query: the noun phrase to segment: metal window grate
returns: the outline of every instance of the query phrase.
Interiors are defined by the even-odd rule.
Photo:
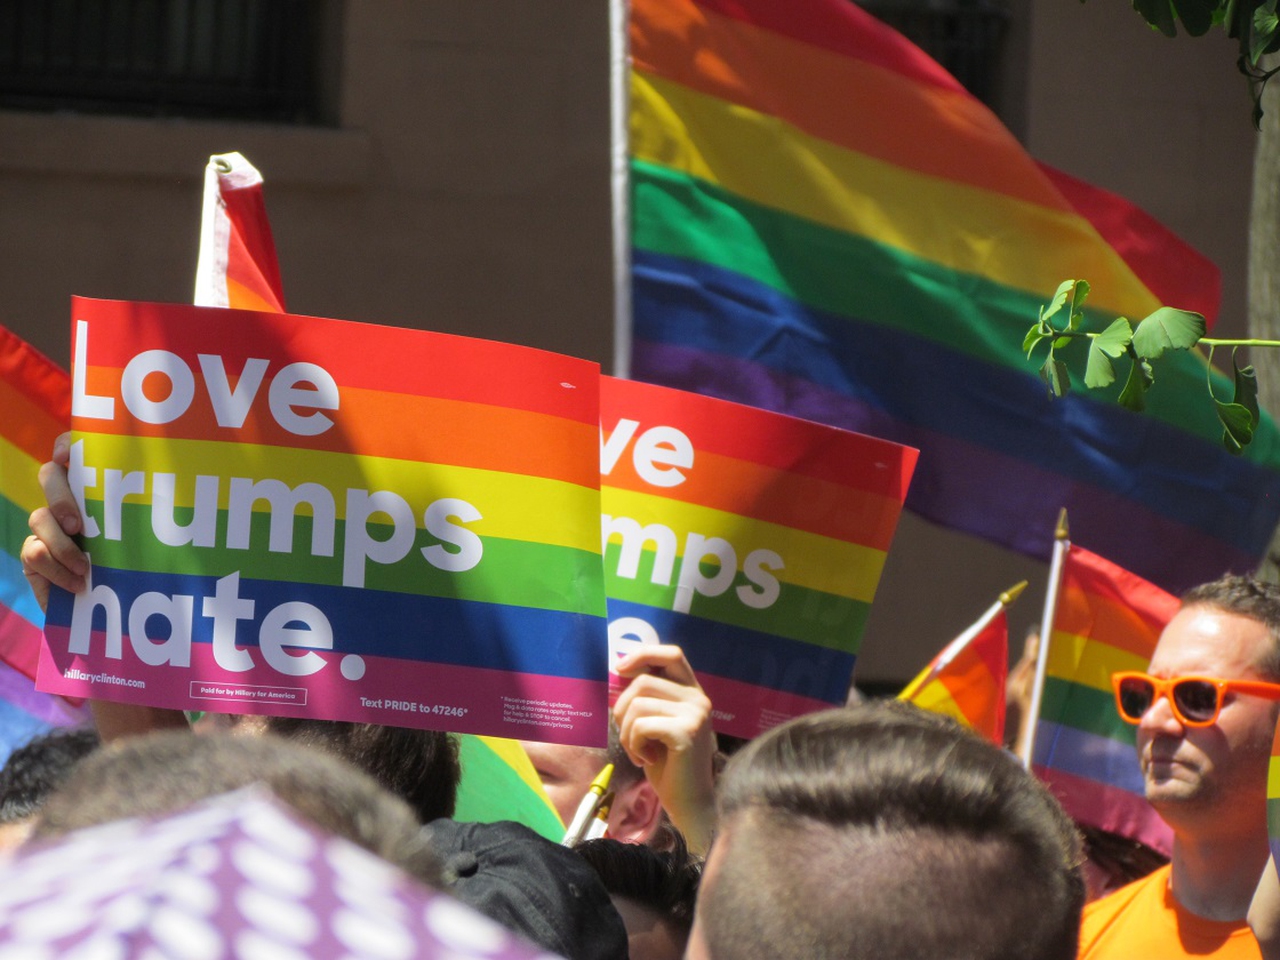
[[[0,105],[5,108],[120,113],[134,115],[248,119],[295,123],[315,122],[317,114],[315,72],[318,31],[313,0],[0,0]]]
[[[998,96],[999,72],[1003,42],[1010,16],[1001,0],[859,0],[859,4],[870,13],[899,31],[943,66],[975,97],[993,107]]]

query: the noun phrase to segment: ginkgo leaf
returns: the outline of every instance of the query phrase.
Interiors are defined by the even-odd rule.
[[[1134,330],[1132,342],[1138,356],[1148,359],[1157,359],[1168,349],[1187,349],[1193,346],[1203,337],[1206,328],[1204,317],[1198,313],[1169,307],[1160,307],[1140,322]]]
[[[1070,386],[1068,369],[1065,363],[1059,360],[1051,353],[1040,370],[1041,377],[1045,382],[1051,396],[1060,398],[1066,395],[1069,391]]]
[[[1118,402],[1126,408],[1136,412],[1143,412],[1145,408],[1145,393],[1154,381],[1149,363],[1141,358],[1135,358],[1131,366],[1127,380],[1118,398]]]
[[[1126,353],[1134,332],[1125,318],[1118,318],[1102,332],[1095,337],[1091,337],[1084,380],[1087,387],[1096,388],[1108,386],[1116,379],[1112,358],[1117,358]]]

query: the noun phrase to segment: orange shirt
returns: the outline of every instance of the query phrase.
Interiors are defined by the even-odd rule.
[[[1165,865],[1146,877],[1132,883],[1103,898],[1086,905],[1082,919],[1079,960],[1138,960],[1142,958],[1218,958],[1222,960],[1260,960],[1261,954],[1256,941],[1245,922],[1224,922],[1208,920],[1189,913],[1176,902],[1169,887],[1170,865]]]

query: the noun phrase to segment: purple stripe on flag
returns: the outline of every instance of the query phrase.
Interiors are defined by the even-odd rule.
[[[1046,721],[1042,718],[1037,725],[1033,764],[1058,770],[1145,797],[1145,786],[1133,747],[1092,733]]]
[[[1164,516],[1113,491],[1082,483],[987,447],[901,421],[884,410],[799,377],[788,376],[751,361],[696,349],[638,340],[634,344],[633,375],[637,378],[768,408],[917,447],[921,453],[905,505],[931,521],[1005,543],[1028,555],[1045,558],[1051,554],[1054,523],[1060,506],[1068,508],[1074,534],[1102,555],[1175,593],[1229,570],[1251,570],[1257,566],[1245,551]],[[994,476],[1010,494],[998,515],[989,510],[990,486]],[[1027,522],[1028,513],[1044,503],[1056,504],[1041,524]],[[1123,527],[1113,522],[1116,515],[1127,518]]]
[[[48,725],[57,726],[73,725],[87,720],[87,712],[68,703],[61,697],[37,691],[33,680],[0,662],[0,700],[8,703]]]

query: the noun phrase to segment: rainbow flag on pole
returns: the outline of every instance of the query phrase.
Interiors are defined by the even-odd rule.
[[[1052,788],[1069,814],[1077,821],[1137,839],[1167,855],[1171,836],[1168,828],[1147,802],[1135,750],[1135,728],[1118,717],[1109,677],[1118,670],[1146,670],[1162,629],[1179,607],[1178,599],[1111,562],[1072,544],[1065,560],[1053,628],[1047,652],[1046,675],[1032,759],[1033,770]]]
[[[1006,683],[1008,672],[1008,624],[1006,608],[1027,586],[1025,581],[1008,591],[974,624],[944,648],[899,694],[898,699],[909,701],[922,708],[950,716],[999,745],[1003,745],[1006,705]]]
[[[1051,519],[1065,505],[1082,537],[1145,578],[1177,590],[1233,569],[1255,568],[1280,515],[1280,445],[1274,423],[1266,417],[1245,457],[1231,457],[1221,447],[1222,428],[1204,394],[1205,368],[1198,356],[1180,354],[1161,364],[1145,416],[1083,391],[1054,402],[1022,350],[1023,335],[1064,278],[1087,278],[1100,314],[1141,319],[1161,303],[989,111],[921,51],[847,0],[633,0],[630,6],[631,110],[632,376],[797,415],[918,447],[921,461],[906,506],[926,518],[1038,557],[1049,557]],[[1231,383],[1215,374],[1218,395],[1230,397]]]
[[[713,703],[717,731],[749,738],[792,716],[844,702],[867,615],[897,523],[917,453],[911,448],[823,425],[676,390],[606,377],[601,384],[601,498],[611,650],[618,654],[637,642],[668,642],[681,646]]]
[[[85,719],[84,711],[59,698],[36,692],[34,685],[44,617],[22,573],[19,553],[28,531],[28,514],[46,501],[37,480],[39,465],[49,459],[55,438],[70,426],[70,380],[66,373],[32,346],[0,326],[0,546],[0,764],[10,750],[51,726],[77,723]]]
[[[169,708],[323,717],[597,746],[604,745],[607,667],[599,519],[598,365],[508,344],[333,320],[212,308],[75,299],[73,303],[73,444],[70,480],[82,493],[93,581],[81,595],[54,591],[39,676],[43,689]]]

